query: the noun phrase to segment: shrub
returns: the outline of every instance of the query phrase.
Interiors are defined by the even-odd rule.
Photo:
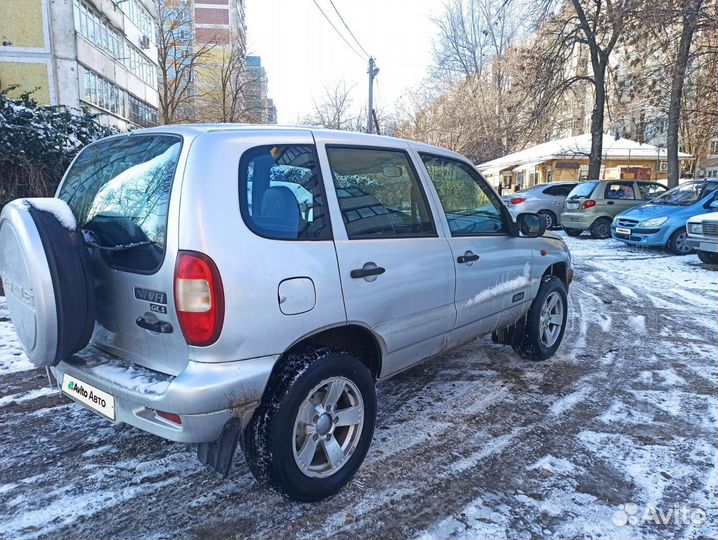
[[[22,93],[16,98],[9,98],[7,94],[18,87],[14,85],[0,91],[0,207],[15,198],[53,196],[64,172],[80,149],[94,140],[115,133],[116,129],[103,126],[98,122],[98,115],[82,110],[61,106],[39,106],[32,96],[32,91]]]

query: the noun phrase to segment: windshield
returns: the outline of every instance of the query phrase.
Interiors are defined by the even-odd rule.
[[[91,234],[92,242],[99,246],[106,262],[114,268],[143,273],[151,273],[157,270],[163,261],[166,245],[170,191],[182,143],[179,137],[164,135],[132,135],[108,139],[87,147],[78,157],[67,174],[58,195],[72,210],[80,227]]]
[[[567,198],[571,199],[586,198],[590,197],[598,184],[598,181],[591,181],[589,182],[581,183],[574,187],[569,194]]]
[[[652,203],[661,205],[684,206],[689,206],[704,198],[718,188],[718,181],[692,181],[680,185],[670,190],[664,194],[654,199]]]

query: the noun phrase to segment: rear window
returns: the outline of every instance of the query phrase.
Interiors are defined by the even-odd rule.
[[[587,198],[591,196],[595,189],[598,184],[598,181],[592,181],[579,184],[571,190],[567,198],[570,199]]]
[[[170,192],[182,144],[181,138],[167,135],[132,135],[99,142],[82,151],[68,172],[58,195],[70,206],[80,227],[89,233],[90,240],[99,247],[106,262],[113,268],[140,273],[152,273],[158,270],[164,259],[167,237],[167,226]]]

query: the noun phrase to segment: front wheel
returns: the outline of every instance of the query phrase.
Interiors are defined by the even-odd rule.
[[[696,252],[702,263],[715,265],[718,264],[718,253],[713,253],[704,251],[696,250]]]
[[[532,304],[526,319],[524,335],[520,343],[513,347],[518,354],[527,359],[535,361],[545,360],[554,355],[561,343],[564,333],[568,314],[566,289],[563,282],[557,276],[547,276],[543,279],[537,295]]]
[[[685,228],[681,228],[674,232],[668,242],[667,247],[670,252],[676,255],[687,255],[693,252],[693,247],[688,242],[687,232]]]
[[[354,356],[327,348],[320,348],[291,356],[272,377],[261,403],[245,430],[244,451],[250,470],[259,481],[297,501],[307,502],[318,501],[336,493],[349,482],[362,463],[373,437],[376,415],[376,397],[373,377],[367,368]]]

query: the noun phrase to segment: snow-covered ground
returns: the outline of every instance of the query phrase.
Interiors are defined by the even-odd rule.
[[[349,486],[330,500],[316,505],[293,503],[257,486],[241,456],[225,482],[198,464],[192,446],[162,441],[130,427],[114,425],[48,389],[44,370],[34,370],[17,346],[4,306],[0,315],[0,538],[169,538],[184,537],[321,538],[331,536],[373,538],[569,538],[718,538],[717,448],[718,272],[701,265],[696,256],[673,257],[658,251],[635,250],[617,242],[567,238],[578,271],[570,292],[570,323],[559,354],[545,363],[523,362],[509,350],[483,339],[419,366],[379,386],[379,415],[375,438],[364,465]]]

